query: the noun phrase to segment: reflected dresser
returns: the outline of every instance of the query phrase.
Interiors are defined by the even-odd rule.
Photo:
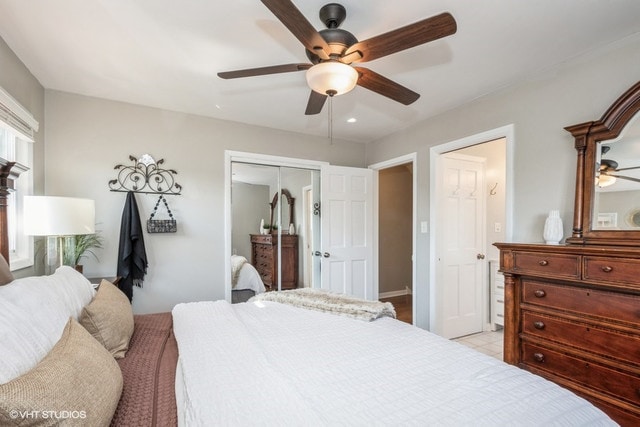
[[[277,290],[278,276],[279,267],[278,260],[278,242],[280,239],[281,253],[280,259],[281,263],[282,284],[281,290],[298,288],[298,235],[278,234],[251,234],[251,262],[258,272],[267,290]]]

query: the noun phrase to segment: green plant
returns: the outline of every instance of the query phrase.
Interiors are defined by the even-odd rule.
[[[63,260],[65,265],[75,266],[79,264],[80,259],[90,254],[98,261],[98,258],[93,249],[101,249],[103,246],[103,238],[97,233],[95,234],[78,235],[65,237],[64,250],[64,256]]]

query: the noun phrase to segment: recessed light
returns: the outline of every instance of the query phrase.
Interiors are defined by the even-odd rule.
[[[350,118],[346,121],[349,123],[353,123],[357,122],[357,119],[353,117],[351,118]]]
[[[218,109],[221,109],[221,106],[217,104],[214,106]]]

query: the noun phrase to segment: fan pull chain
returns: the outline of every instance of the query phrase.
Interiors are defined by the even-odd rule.
[[[333,145],[333,121],[332,102],[333,96],[334,96],[336,92],[334,91],[327,91],[328,99],[329,97],[328,116],[328,136],[330,140],[330,145]]]

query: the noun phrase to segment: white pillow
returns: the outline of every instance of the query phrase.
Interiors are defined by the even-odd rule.
[[[70,316],[77,320],[83,308],[92,301],[95,291],[88,279],[71,267],[63,266],[50,276],[36,276],[17,279],[0,288],[0,351],[0,384],[5,383],[31,369],[42,360],[60,338],[62,332]]]

